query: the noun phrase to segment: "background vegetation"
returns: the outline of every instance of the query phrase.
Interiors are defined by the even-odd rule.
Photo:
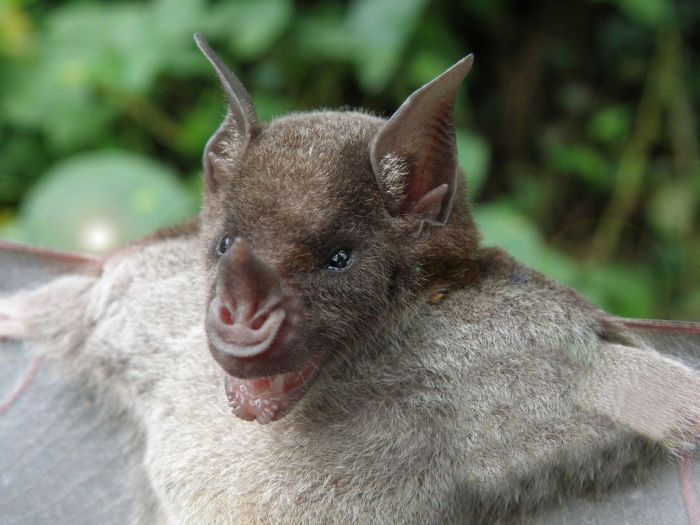
[[[622,315],[700,319],[700,172],[696,111],[700,97],[700,8],[695,0],[573,0],[569,2],[520,2],[516,0],[355,0],[340,2],[273,0],[170,0],[91,2],[84,1],[0,0],[0,237],[63,248],[100,251],[139,236],[160,225],[179,221],[196,212],[200,189],[200,151],[223,115],[223,101],[213,74],[193,44],[191,33],[202,30],[250,89],[261,118],[319,107],[365,107],[387,116],[415,89],[465,54],[474,51],[477,61],[457,106],[460,158],[487,242],[506,247],[521,260],[577,288],[598,304]]]

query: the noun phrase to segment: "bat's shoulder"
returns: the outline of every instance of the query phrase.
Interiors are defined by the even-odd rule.
[[[490,354],[507,348],[514,350],[523,357],[533,352],[537,354],[572,355],[579,361],[587,361],[601,344],[604,326],[600,321],[608,315],[587,300],[577,292],[520,263],[501,250],[491,248],[478,251],[476,258],[479,277],[474,284],[446,293],[442,303],[426,308],[441,331],[451,333],[460,339],[455,346],[462,347],[472,346]]]
[[[605,313],[576,291],[533,269],[522,264],[499,248],[488,248],[477,251],[475,267],[478,275],[472,284],[448,294],[462,318],[470,317],[488,319],[511,319],[517,322],[541,323],[567,321],[567,324],[596,321]]]
[[[199,222],[196,218],[182,225],[163,228],[139,240],[120,248],[105,259],[103,273],[105,277],[118,273],[125,274],[131,280],[137,281],[145,279],[153,280],[168,279],[177,274],[199,268],[200,257]]]

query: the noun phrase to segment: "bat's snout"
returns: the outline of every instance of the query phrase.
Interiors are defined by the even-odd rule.
[[[278,274],[275,269],[254,253],[250,245],[245,239],[237,238],[220,260],[215,293],[207,310],[206,327],[212,353],[217,362],[230,374],[236,376],[247,376],[251,367],[257,367],[271,358],[277,348],[282,347],[289,336],[289,325],[294,312],[290,311],[292,302],[285,299]]]

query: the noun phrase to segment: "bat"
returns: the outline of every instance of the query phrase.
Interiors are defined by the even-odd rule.
[[[683,519],[700,524],[690,462],[700,429],[699,324],[621,319],[596,308],[575,292],[518,263],[500,249],[482,246],[457,161],[453,116],[454,99],[473,62],[470,55],[412,94],[387,121],[359,111],[296,113],[265,124],[258,119],[250,95],[199,34],[195,40],[221,81],[227,102],[227,116],[204,148],[204,193],[201,213],[195,224],[159,233],[98,260],[5,244],[1,248],[3,267],[23,280],[0,299],[0,337],[25,342],[66,381],[79,385],[115,414],[125,437],[105,442],[105,449],[127,460],[120,476],[135,489],[122,508],[135,523],[417,522],[482,523],[565,520],[568,507],[580,509],[579,496],[614,494],[619,505],[635,479],[653,495],[675,483],[659,459],[670,454],[680,458],[676,500],[664,499],[664,506],[638,504],[652,523]],[[13,395],[0,421],[14,412],[24,396]]]

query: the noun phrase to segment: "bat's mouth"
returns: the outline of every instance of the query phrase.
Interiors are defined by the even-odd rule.
[[[319,353],[312,357],[301,370],[296,371],[249,379],[238,378],[227,374],[225,381],[226,394],[233,414],[239,418],[250,421],[256,420],[261,424],[266,424],[284,417],[303,397],[318,373],[320,364],[323,354]]]

